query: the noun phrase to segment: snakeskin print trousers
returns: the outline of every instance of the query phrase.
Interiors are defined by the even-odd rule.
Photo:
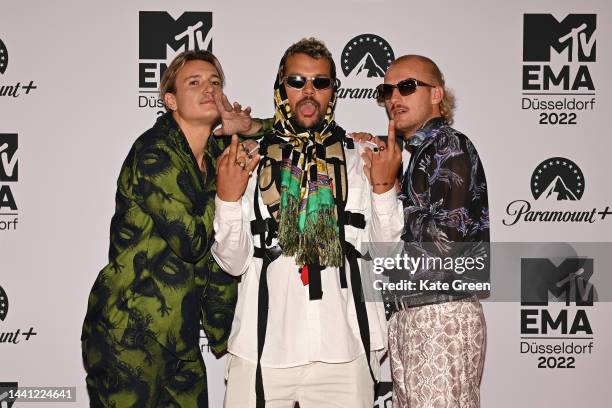
[[[393,408],[480,408],[480,384],[485,354],[486,328],[483,311],[479,301],[475,297],[463,300],[401,309],[393,315],[390,321],[389,340],[390,356],[393,384]]]

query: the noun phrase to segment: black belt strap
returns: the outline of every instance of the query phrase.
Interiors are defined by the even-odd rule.
[[[258,297],[257,345],[258,354],[255,389],[256,389],[256,408],[265,408],[265,398],[261,362],[265,341],[267,326],[269,302],[269,295],[267,281],[267,269],[270,264],[282,254],[282,250],[279,246],[275,246],[267,249],[261,248],[255,248],[254,256],[262,259],[263,261],[259,284]]]
[[[257,347],[258,355],[257,359],[255,388],[256,394],[256,408],[265,408],[265,398],[261,362],[265,341],[267,326],[269,302],[269,294],[267,282],[267,269],[271,261],[271,252],[265,251],[265,242],[266,228],[260,230],[260,250],[264,252],[262,255],[263,262],[260,276],[258,292],[257,336]],[[259,206],[259,180],[257,180],[254,195],[254,207],[256,220],[262,220],[261,212]],[[263,165],[263,161],[258,165],[257,178]]]
[[[351,277],[351,283],[355,308],[361,340],[365,351],[370,374],[375,385],[377,384],[371,365],[371,353],[370,349],[371,343],[368,318],[361,278],[358,259],[362,256],[351,243],[345,241],[344,245],[346,256],[349,262]]]
[[[308,264],[308,276],[309,296],[310,300],[317,300],[322,299],[322,291],[321,272],[323,268],[320,264],[316,263],[317,264]]]
[[[263,265],[259,281],[258,302],[257,341],[257,346],[258,356],[256,372],[256,381],[255,385],[256,391],[256,408],[265,408],[265,398],[261,362],[265,341],[267,326],[269,299],[269,295],[267,281],[267,268],[269,264],[267,258],[263,258]]]
[[[359,229],[364,229],[366,224],[365,218],[364,214],[349,212],[351,211],[344,211],[344,215],[343,224],[345,225],[349,225]]]
[[[334,198],[336,206],[338,217],[339,238],[341,243],[345,242],[344,219],[345,221],[345,204],[343,200],[342,179],[342,175],[341,171],[342,167],[337,159],[335,161],[333,158],[326,161],[334,164],[334,171],[336,194]],[[342,259],[342,263],[339,268],[339,275],[341,288],[347,288],[346,265],[345,258],[343,255]],[[348,182],[347,178],[344,179]]]

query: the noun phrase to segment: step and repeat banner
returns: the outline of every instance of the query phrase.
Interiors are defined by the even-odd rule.
[[[0,387],[58,387],[68,399],[57,406],[88,407],[79,340],[90,287],[106,261],[117,174],[132,143],[164,110],[157,93],[160,77],[170,60],[183,49],[209,49],[219,58],[227,76],[226,94],[231,99],[253,107],[254,117],[269,117],[273,111],[273,84],[280,58],[288,46],[305,36],[316,36],[326,42],[337,64],[341,84],[336,119],[345,129],[385,135],[388,117],[375,101],[375,90],[391,61],[404,54],[424,54],[438,63],[458,101],[455,127],[469,136],[479,151],[488,178],[492,240],[500,244],[499,268],[492,268],[492,292],[499,294],[483,302],[488,329],[487,352],[482,385],[482,407],[610,407],[605,381],[612,361],[610,286],[604,277],[610,276],[612,213],[612,135],[609,124],[612,113],[612,4],[609,0],[467,1],[422,2],[377,0],[312,1],[305,3],[273,1],[244,2],[216,1],[16,1],[0,0]],[[210,406],[223,406],[225,360],[213,357],[203,336],[201,346],[208,370]],[[391,408],[390,369],[385,361],[374,407]],[[546,285],[536,303],[524,298],[533,288],[535,275]],[[9,402],[0,394],[1,406],[41,406],[39,402]]]

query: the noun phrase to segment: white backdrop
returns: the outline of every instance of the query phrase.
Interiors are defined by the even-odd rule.
[[[226,92],[230,98],[252,106],[256,118],[272,115],[272,85],[282,52],[292,43],[305,36],[315,36],[325,41],[335,58],[343,88],[373,88],[382,80],[343,73],[344,48],[351,39],[383,38],[396,57],[408,53],[427,54],[439,64],[458,100],[456,127],[470,137],[479,150],[488,180],[493,241],[525,241],[609,242],[612,216],[596,215],[594,223],[521,222],[508,226],[513,217],[505,212],[511,201],[525,200],[538,210],[604,210],[612,204],[609,116],[612,111],[612,60],[609,52],[612,40],[612,4],[607,0],[551,0],[500,2],[481,0],[423,2],[376,0],[288,2],[171,1],[0,1],[0,258],[0,284],[9,302],[8,313],[0,315],[0,382],[18,382],[20,386],[77,386],[77,402],[66,406],[87,407],[79,339],[89,291],[98,272],[106,263],[109,224],[114,208],[115,182],[123,160],[135,138],[152,125],[159,108],[139,107],[139,102],[155,95],[139,85],[141,69],[153,76],[144,79],[155,83],[155,65],[174,56],[171,37],[186,30],[188,23],[172,22],[187,12],[204,26],[197,29],[221,62],[228,78]],[[519,353],[521,306],[518,293],[515,301],[485,303],[488,332],[488,347],[482,389],[482,407],[536,407],[609,406],[604,378],[611,361],[610,303],[599,303],[587,310],[595,346],[591,355],[577,357],[575,369],[538,368],[537,356]],[[573,202],[536,200],[530,189],[531,174],[542,161],[556,157],[567,158],[580,167],[584,177],[581,187],[567,187],[582,198]],[[338,102],[337,121],[346,129],[384,134],[387,126],[385,112],[371,99],[345,98]],[[170,28],[159,28],[161,57],[145,58],[139,53],[142,44],[154,44],[156,35],[139,31],[141,11],[167,13]],[[562,108],[551,111],[522,109],[523,98],[557,101],[574,98],[581,101],[595,100],[592,109],[577,111]],[[222,407],[224,362],[206,353],[211,407]],[[557,52],[538,62],[524,61],[524,48],[548,52],[556,41]],[[385,52],[375,46],[368,48],[377,64],[384,67]],[[547,71],[561,80],[542,90]],[[390,407],[389,394],[380,396],[376,407]],[[578,72],[584,80],[581,87],[570,89]],[[577,122],[573,124],[539,124],[540,120]],[[560,40],[573,29],[583,30],[572,38]],[[531,77],[524,86],[524,66],[528,66]],[[609,272],[595,261],[595,274]],[[569,73],[569,86],[563,86],[563,69]],[[527,22],[525,15],[544,14]],[[40,405],[16,402],[15,407]],[[561,23],[569,15],[582,15]],[[544,92],[556,95],[523,95]],[[36,335],[24,336],[32,328]]]

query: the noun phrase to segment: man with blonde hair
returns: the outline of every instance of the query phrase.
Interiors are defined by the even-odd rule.
[[[424,255],[457,256],[457,243],[469,246],[471,251],[477,247],[487,247],[489,240],[489,218],[486,180],[481,162],[474,146],[466,136],[450,127],[453,122],[454,97],[446,88],[443,76],[437,65],[429,58],[417,55],[405,55],[394,61],[385,74],[384,83],[378,86],[378,103],[384,106],[397,131],[402,133],[406,147],[405,158],[410,155],[401,183],[401,193],[404,209],[404,229],[402,237],[406,248]],[[479,389],[485,352],[486,327],[481,306],[474,293],[461,292],[452,290],[412,291],[396,300],[397,310],[390,319],[389,342],[393,383],[393,407],[427,408],[432,407],[480,407]],[[412,275],[413,280],[449,282],[458,277],[454,272],[422,269]]]
[[[190,50],[177,55],[162,77],[160,91],[167,110],[152,127],[136,139],[122,166],[117,184],[115,213],[111,221],[109,262],[100,272],[92,288],[82,331],[82,348],[87,387],[91,407],[208,407],[206,370],[199,347],[200,327],[205,330],[212,351],[218,354],[225,351],[232,322],[238,283],[219,268],[209,252],[214,238],[212,224],[216,186],[215,167],[228,143],[225,139],[211,137],[214,128],[220,124],[227,132],[250,132],[252,126],[248,108],[244,111],[236,104],[233,108],[223,94],[224,75],[219,62],[211,52]],[[256,163],[257,156],[234,178],[248,180],[248,173]],[[237,140],[235,136],[231,143],[236,151]]]

